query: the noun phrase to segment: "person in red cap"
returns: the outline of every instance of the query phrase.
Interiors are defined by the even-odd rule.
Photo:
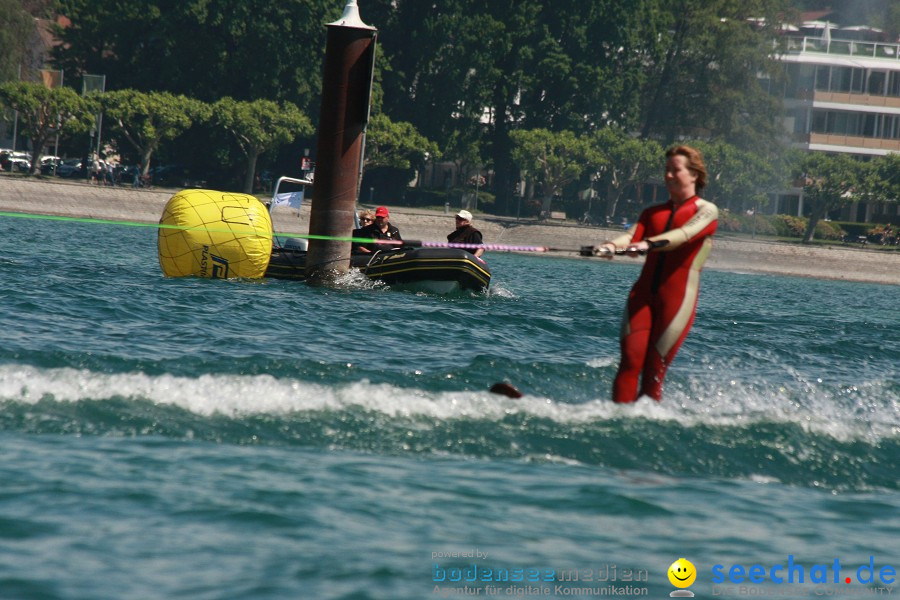
[[[375,212],[375,222],[367,227],[363,227],[360,231],[359,237],[370,237],[376,240],[389,240],[402,242],[402,238],[398,228],[392,225],[389,220],[389,212],[386,206],[378,206]],[[369,244],[365,246],[372,251],[387,249],[399,246],[392,244]]]

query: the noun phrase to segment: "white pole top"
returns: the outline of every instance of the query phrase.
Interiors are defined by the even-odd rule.
[[[348,0],[341,18],[334,22],[326,25],[331,26],[342,26],[363,29],[375,30],[376,28],[366,24],[360,18],[357,2],[356,0]]]

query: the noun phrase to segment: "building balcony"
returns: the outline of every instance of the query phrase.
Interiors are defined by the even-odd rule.
[[[875,107],[900,109],[900,97],[853,93],[818,91],[813,92],[813,103],[827,103],[853,105],[864,107]]]
[[[790,36],[786,38],[786,54],[798,54],[809,53],[824,54],[842,57],[850,57],[884,59],[900,62],[900,44],[849,40],[827,40],[820,37],[808,37]]]
[[[866,138],[868,137],[837,134],[811,133],[807,134],[794,134],[793,138],[795,143],[801,144],[807,147],[827,147],[840,148],[842,152],[865,154],[886,154],[892,152],[900,152],[900,139]]]

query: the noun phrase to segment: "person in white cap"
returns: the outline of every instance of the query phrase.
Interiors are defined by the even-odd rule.
[[[482,233],[471,225],[472,215],[468,210],[460,210],[455,216],[456,229],[447,236],[448,242],[452,243],[481,244],[483,243]],[[466,249],[476,257],[480,257],[485,251],[482,247],[477,249]]]

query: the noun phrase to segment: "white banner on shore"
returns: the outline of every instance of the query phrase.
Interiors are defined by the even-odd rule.
[[[299,190],[301,191],[282,193],[277,194],[273,197],[272,206],[289,206],[293,208],[300,209],[304,196],[304,190]]]

